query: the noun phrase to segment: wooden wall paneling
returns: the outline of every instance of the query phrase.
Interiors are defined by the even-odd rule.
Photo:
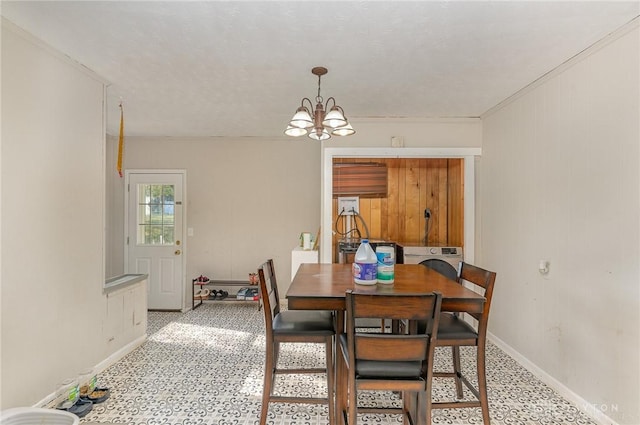
[[[429,183],[428,174],[428,169],[429,159],[421,159],[420,166],[420,201],[418,210],[419,220],[420,225],[418,239],[419,243],[424,243],[425,228],[424,211],[428,204]]]
[[[389,185],[388,186],[388,195],[386,201],[386,239],[395,241],[398,240],[400,218],[398,206],[399,202],[400,187],[399,184],[399,175],[401,163],[400,159],[395,158],[387,160]]]
[[[438,242],[440,244],[449,244],[448,239],[449,239],[448,230],[449,226],[448,221],[449,216],[448,209],[449,211],[448,198],[448,159],[437,159],[438,181],[438,186],[436,190],[440,212],[440,219],[438,223],[438,231],[439,235]]]
[[[440,243],[449,244],[449,215],[448,192],[448,159],[440,159],[441,163],[441,167],[439,169],[439,175],[440,177],[438,191],[440,204],[444,210],[441,216],[443,222],[440,223],[440,230],[444,237]]]
[[[383,198],[370,198],[370,222],[368,222],[370,229],[371,238],[380,239],[384,239],[383,235],[382,220],[382,213],[381,204]]]
[[[389,234],[388,229],[388,217],[389,215],[387,206],[388,202],[388,195],[387,197],[379,199],[380,217],[380,221],[381,239],[387,240],[391,240],[388,235]]]
[[[463,246],[464,238],[464,165],[463,159],[452,159],[448,159],[448,201],[447,199],[449,219],[448,220],[448,244],[455,246]]]
[[[362,219],[366,225],[368,229],[369,233],[369,237],[372,238],[373,234],[371,226],[372,222],[371,211],[371,198],[359,198],[359,213]],[[362,222],[359,218],[357,224],[360,231],[361,237],[367,237],[366,231]]]
[[[426,176],[425,197],[425,204],[424,208],[429,208],[431,211],[431,217],[429,223],[429,231],[427,244],[429,245],[434,244],[434,241],[438,240],[438,231],[435,220],[436,213],[439,207],[437,201],[434,197],[435,188],[437,187],[437,174],[430,160],[426,165],[425,172]]]
[[[404,217],[405,217],[405,233],[403,239],[405,242],[420,243],[420,222],[418,213],[420,205],[420,159],[406,159],[406,184],[405,189],[406,193],[405,204],[406,205]]]
[[[398,220],[398,232],[395,236],[396,241],[403,241],[406,233],[406,219],[405,221],[406,213],[406,176],[407,172],[406,167],[406,159],[402,158],[400,160],[398,176],[398,203],[394,206],[397,210]]]
[[[446,178],[446,159],[430,159],[426,170],[428,183],[426,208],[431,209],[431,217],[429,221],[429,237],[428,244],[447,244],[447,208],[446,201],[447,197],[446,190],[447,185]],[[424,220],[424,209],[422,215]]]

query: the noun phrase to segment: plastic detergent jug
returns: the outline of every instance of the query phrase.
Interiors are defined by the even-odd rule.
[[[367,239],[362,239],[361,243],[356,252],[352,268],[355,283],[365,285],[375,285],[377,282],[377,265],[378,261],[375,253],[369,243]]]
[[[377,263],[377,283],[390,284],[394,283],[395,250],[393,246],[382,246],[378,245],[376,249]]]

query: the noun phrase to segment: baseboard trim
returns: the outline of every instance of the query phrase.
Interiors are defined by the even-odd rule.
[[[145,334],[139,337],[131,342],[127,344],[120,349],[113,353],[108,357],[93,368],[96,374],[101,372],[118,361],[125,356],[133,351],[141,345],[147,340],[147,335]]]
[[[550,387],[575,406],[582,412],[599,425],[620,425],[609,417],[599,409],[591,404],[553,377],[532,362],[496,336],[489,332],[488,339],[536,377]]]
[[[112,354],[93,368],[94,372],[98,374],[103,371],[108,367],[114,364],[122,358],[133,351],[141,345],[147,340],[147,335],[145,334],[127,344]],[[31,407],[48,407],[55,399],[56,393],[54,391],[38,402]]]

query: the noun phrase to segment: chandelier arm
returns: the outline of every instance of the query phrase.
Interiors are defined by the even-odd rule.
[[[304,103],[305,103],[306,100],[309,104],[308,112],[312,115],[314,110],[313,104],[309,98],[304,97],[301,102],[301,106],[306,108]]]
[[[336,103],[334,97],[329,97],[331,98],[328,98],[325,104],[325,110],[328,111],[330,110],[329,106],[329,102],[332,101],[333,103],[333,107],[337,107],[341,109]],[[343,113],[344,115],[344,112]]]
[[[335,101],[334,97],[329,97],[331,98],[328,98],[326,103],[325,104],[325,110],[328,111],[330,110],[329,105],[329,101],[332,101],[333,103],[332,108],[334,107],[340,111],[345,118],[346,120],[346,116],[344,110],[341,106],[337,105],[336,101]]]

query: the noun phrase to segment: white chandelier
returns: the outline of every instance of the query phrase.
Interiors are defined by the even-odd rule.
[[[289,136],[297,137],[305,135],[315,140],[328,140],[332,135],[341,136],[348,136],[354,134],[355,131],[345,116],[342,108],[337,105],[333,97],[328,98],[326,104],[323,105],[323,99],[320,93],[320,88],[321,76],[328,72],[327,68],[321,67],[314,67],[311,72],[318,77],[318,91],[315,110],[310,99],[306,97],[302,99],[301,105],[296,111],[293,117],[289,123],[284,133]],[[330,100],[333,106],[328,110]],[[305,101],[307,102],[309,107],[305,106]]]

